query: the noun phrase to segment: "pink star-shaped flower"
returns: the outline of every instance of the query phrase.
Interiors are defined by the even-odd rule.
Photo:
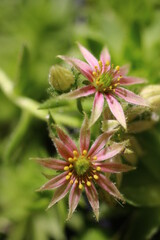
[[[121,66],[123,67],[116,66],[115,69],[111,63],[110,55],[106,47],[101,53],[99,62],[86,48],[79,44],[79,47],[81,52],[88,63],[82,61],[78,59],[72,57],[62,56],[58,56],[62,59],[66,61],[73,66],[78,70],[90,81],[90,84],[84,87],[79,88],[66,94],[61,95],[64,97],[71,98],[76,98],[85,97],[90,95],[95,94],[95,98],[94,100],[90,122],[90,126],[93,125],[100,116],[102,112],[104,103],[104,98],[105,98],[112,113],[122,126],[126,129],[126,122],[124,113],[122,107],[119,102],[116,98],[119,97],[132,104],[142,105],[147,106],[147,105],[144,99],[130,91],[120,86],[126,85],[130,85],[137,84],[145,82],[145,79],[128,76],[124,76],[128,73],[128,66]]]
[[[35,160],[43,166],[51,169],[58,170],[58,174],[52,178],[38,190],[52,190],[56,189],[53,197],[48,207],[49,208],[66,196],[66,195],[70,190],[69,197],[69,212],[68,217],[69,219],[77,206],[83,189],[85,190],[88,200],[92,208],[97,219],[98,219],[99,215],[99,206],[98,193],[96,189],[97,185],[106,191],[114,197],[123,201],[124,201],[123,197],[118,190],[114,184],[106,177],[105,173],[115,173],[126,172],[135,168],[119,163],[114,163],[109,161],[110,159],[123,151],[125,147],[123,143],[115,143],[108,147],[106,147],[106,143],[110,138],[113,135],[114,131],[111,131],[103,133],[96,139],[94,143],[90,146],[90,137],[89,122],[86,116],[82,125],[80,132],[80,148],[78,149],[76,145],[70,137],[66,134],[57,126],[56,129],[58,136],[58,138],[55,137],[53,140],[57,150],[63,159],[47,158],[36,158]]]

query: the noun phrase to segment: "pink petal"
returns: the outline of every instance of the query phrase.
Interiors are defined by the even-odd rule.
[[[99,152],[104,146],[108,140],[113,134],[115,131],[113,130],[111,131],[109,131],[102,134],[98,137],[92,145],[88,153],[88,156],[93,156]]]
[[[54,189],[61,186],[62,185],[66,182],[66,176],[68,172],[64,172],[60,174],[50,180],[41,187],[38,191],[47,190]]]
[[[68,160],[69,157],[73,157],[73,152],[61,141],[57,138],[54,138],[54,143],[57,149],[57,150],[59,153],[64,159]]]
[[[123,197],[118,190],[114,184],[105,176],[101,174],[99,174],[99,178],[100,179],[96,180],[97,184],[110,194],[119,199],[124,200]]]
[[[91,115],[90,123],[90,127],[95,123],[100,116],[103,110],[104,100],[103,94],[99,93],[101,92],[96,92],[94,101]]]
[[[66,165],[67,165],[66,161],[58,160],[60,159],[48,158],[36,158],[33,160],[35,160],[41,165],[47,168],[53,169],[56,170],[63,170]]]
[[[92,68],[93,71],[95,68],[95,66],[99,67],[99,64],[97,59],[84,47],[80,44],[78,44],[79,47],[82,54],[86,60]]]
[[[135,169],[136,168],[128,165],[117,163],[99,163],[101,164],[97,164],[95,165],[101,167],[101,171],[103,172],[116,173],[127,172]]]
[[[84,97],[94,94],[96,90],[94,89],[96,88],[90,85],[80,88],[77,89],[73,91],[68,92],[70,93],[63,94],[59,97],[61,98],[65,98],[74,99],[82,97]]]
[[[105,96],[108,103],[108,105],[112,113],[122,126],[126,129],[126,123],[125,116],[123,110],[123,109],[120,104],[115,98],[115,97],[110,94],[109,94],[105,95]]]
[[[130,103],[140,105],[147,106],[147,104],[143,98],[142,98],[138,95],[137,95],[130,91],[123,88],[116,88],[115,92],[118,96],[122,98],[126,101]]]
[[[89,202],[92,208],[98,222],[99,216],[99,203],[98,194],[96,190],[96,189],[93,184],[89,187],[87,186],[85,186],[85,188],[86,194]]]
[[[109,52],[107,48],[104,48],[101,53],[100,58],[100,59],[102,62],[102,72],[105,72],[108,67],[106,66],[106,62],[109,61],[110,63],[111,59]]]
[[[52,199],[48,207],[48,208],[52,207],[52,206],[63,198],[65,197],[69,190],[71,186],[71,185],[67,183],[67,184],[64,185],[60,187],[56,190]]]
[[[130,85],[144,83],[146,82],[146,80],[142,78],[130,77],[125,77],[125,76],[121,78],[120,79],[119,83],[122,85]]]
[[[97,155],[97,160],[94,162],[99,161],[103,161],[111,158],[115,156],[123,151],[125,146],[123,145],[125,144],[119,143],[121,144],[116,143],[114,144],[113,144],[109,147],[102,149]]]
[[[130,64],[125,64],[127,65],[123,65],[121,68],[120,66],[119,75],[123,75],[121,76],[128,74],[130,68]]]
[[[58,57],[69,63],[69,64],[73,66],[83,74],[81,75],[84,75],[88,80],[93,81],[92,78],[92,71],[93,71],[90,66],[86,63],[78,59],[71,57],[63,56],[59,55]]]
[[[62,129],[57,126],[56,125],[56,130],[58,135],[60,139],[63,143],[64,144],[73,152],[74,150],[78,151],[78,150],[75,144],[69,136],[65,133],[64,132]]]
[[[71,189],[69,197],[69,211],[67,220],[70,219],[77,206],[78,205],[81,194],[82,191],[79,189],[77,184],[75,183],[74,183]]]
[[[87,152],[90,144],[90,135],[89,122],[87,117],[86,114],[80,131],[80,149],[82,154],[83,150],[87,150]]]

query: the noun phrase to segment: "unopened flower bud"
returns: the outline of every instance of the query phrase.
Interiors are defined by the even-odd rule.
[[[72,72],[65,68],[57,65],[56,66],[52,66],[49,73],[49,82],[54,89],[58,91],[63,92],[69,90],[72,84],[74,84],[75,81]]]
[[[160,110],[160,95],[158,95],[148,98],[148,102],[150,106],[155,112],[159,112]]]
[[[140,96],[144,98],[145,99],[147,99],[154,96],[159,95],[160,95],[160,84],[156,84],[158,85],[149,85],[143,88],[140,94]]]

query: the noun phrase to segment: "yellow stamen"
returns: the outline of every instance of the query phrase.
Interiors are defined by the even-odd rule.
[[[105,65],[108,66],[110,65],[110,61],[108,60],[107,60]]]
[[[86,155],[87,154],[87,150],[83,150],[83,155]]]
[[[115,69],[117,70],[115,71],[119,71],[120,70],[120,66],[117,65]]]
[[[87,177],[90,179],[92,179],[92,176]]]
[[[120,81],[120,77],[119,76],[117,80]]]
[[[99,81],[97,79],[96,84],[97,85],[99,85]]]
[[[97,74],[95,71],[91,73],[94,75],[95,77]]]
[[[74,166],[71,164],[70,163],[69,168],[72,168]]]
[[[98,175],[95,175],[93,176],[95,180],[98,180],[99,179]]]
[[[80,182],[79,187],[79,189],[82,190],[83,186]]]
[[[96,67],[95,65],[95,69],[98,69],[97,65]]]
[[[88,157],[88,160],[90,160],[90,157]]]
[[[118,84],[116,84],[118,83],[114,84],[115,88]]]
[[[64,167],[64,171],[66,171],[70,169],[68,168],[70,167],[66,166]]]
[[[97,156],[95,156],[94,155],[93,160],[97,160]]]
[[[77,157],[74,157],[73,159],[74,161],[77,160]]]
[[[113,89],[113,92],[115,92],[115,89]]]
[[[71,176],[72,174],[72,172],[69,172],[68,175]]]
[[[106,88],[104,88],[103,91],[106,91]]]
[[[112,90],[112,86],[109,86],[109,89]]]
[[[74,157],[75,156],[79,155],[78,154],[78,153],[75,149],[73,152]]]
[[[74,159],[70,157],[69,159],[68,157],[68,160],[71,164],[74,160]]]
[[[70,176],[68,174],[66,177],[66,180],[69,180],[70,178]]]
[[[102,61],[98,61],[98,63],[101,69],[102,65]]]
[[[75,183],[78,184],[78,180],[76,178]]]
[[[84,179],[83,181],[82,179],[82,183],[85,183]]]
[[[101,171],[101,167],[98,166],[96,169],[97,171]]]
[[[70,180],[70,184],[73,184],[73,180]]]
[[[89,186],[91,186],[91,182],[89,181],[87,181],[87,186],[91,187]]]
[[[94,173],[96,173],[96,170],[93,170]]]

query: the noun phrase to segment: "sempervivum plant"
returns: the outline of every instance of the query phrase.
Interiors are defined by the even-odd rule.
[[[52,178],[38,190],[52,190],[56,189],[53,197],[48,207],[50,208],[52,206],[60,200],[65,197],[69,191],[69,209],[68,220],[76,208],[78,204],[82,191],[85,190],[88,200],[98,221],[99,213],[99,204],[98,193],[95,186],[98,186],[109,193],[114,197],[120,200],[124,201],[124,199],[115,185],[104,173],[116,173],[125,172],[133,169],[133,167],[123,164],[109,162],[111,158],[119,154],[124,150],[125,146],[123,143],[114,143],[108,147],[106,145],[107,142],[111,137],[113,135],[114,131],[103,132],[94,142],[90,147],[90,135],[89,122],[87,116],[85,118],[80,131],[80,144],[79,149],[76,145],[72,139],[60,128],[56,125],[56,130],[59,138],[54,137],[53,141],[59,153],[63,159],[47,158],[38,158],[36,159],[39,163],[45,167],[52,169],[57,170],[57,175]]]

